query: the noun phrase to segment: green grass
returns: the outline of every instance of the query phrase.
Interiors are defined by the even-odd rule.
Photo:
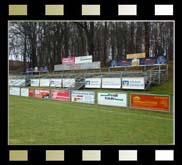
[[[114,107],[76,103],[64,102],[41,99],[11,96],[9,98],[9,144],[20,144],[25,145],[38,144],[42,145],[55,144],[61,145],[62,144],[113,144],[173,144],[173,114],[171,113],[154,112],[148,111]]]

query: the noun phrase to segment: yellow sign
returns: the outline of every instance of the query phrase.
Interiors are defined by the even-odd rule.
[[[127,59],[140,58],[145,58],[146,57],[146,53],[136,53],[134,54],[127,54]]]

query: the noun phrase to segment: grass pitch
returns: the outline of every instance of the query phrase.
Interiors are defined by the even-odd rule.
[[[56,101],[41,99],[11,96],[9,98],[9,144],[31,145],[37,144],[44,145],[55,144],[59,145],[86,144],[84,145],[95,144],[173,144],[173,114],[171,113],[154,112],[148,111],[106,106],[96,105],[91,105],[80,103],[76,103]]]

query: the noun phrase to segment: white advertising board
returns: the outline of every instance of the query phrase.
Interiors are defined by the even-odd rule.
[[[16,79],[16,80],[13,85],[16,86],[25,86],[25,79]]]
[[[9,79],[9,86],[13,86],[13,85],[16,80],[14,79]]]
[[[62,79],[50,79],[50,86],[53,87],[61,87],[62,85],[61,86],[62,82]]]
[[[80,57],[75,57],[75,64],[86,63],[92,63],[92,56],[78,56]]]
[[[45,87],[49,87],[50,81],[50,79],[40,79],[40,86]]]
[[[20,88],[18,87],[10,87],[9,90],[10,95],[20,96]]]
[[[144,77],[123,77],[122,80],[122,89],[144,89],[145,88],[145,84]]]
[[[98,62],[87,63],[73,64],[62,64],[54,65],[54,71],[58,71],[71,70],[77,70],[92,69],[100,69],[101,65],[100,61],[96,61]]]
[[[25,79],[13,79],[9,80],[10,87],[11,86],[25,86]]]
[[[121,79],[119,78],[102,78],[102,88],[109,88],[114,89],[112,88],[117,89],[121,88]]]
[[[31,86],[39,86],[39,79],[31,79]]]
[[[28,97],[29,95],[29,89],[27,88],[21,88],[21,96],[23,96]]]
[[[85,88],[101,88],[101,78],[88,78],[86,79],[85,80]]]
[[[70,87],[74,87],[75,85],[75,79],[63,79],[63,87],[68,87],[66,88]]]
[[[98,104],[103,105],[117,106],[120,107],[127,107],[127,94],[125,93],[98,93],[98,98],[97,96]]]
[[[94,104],[95,102],[95,93],[93,92],[79,91],[72,91],[71,94],[71,101],[74,102],[79,102],[83,103]]]

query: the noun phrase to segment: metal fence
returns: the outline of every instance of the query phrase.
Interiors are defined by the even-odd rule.
[[[74,78],[78,84],[83,82],[86,78],[113,78],[132,77],[144,77],[149,86],[154,85],[159,85],[163,82],[167,81],[168,79],[168,65],[154,65],[156,66],[152,66],[134,67],[125,67],[118,71],[119,70],[114,70],[108,69],[108,71],[103,72],[100,70],[98,70],[94,72],[88,72],[88,70],[83,71],[79,73],[75,72],[54,72],[48,73],[50,72],[44,73],[38,72],[35,74],[25,74],[13,75],[9,75],[9,79],[26,79],[26,82],[30,80],[32,77],[32,79],[41,78]]]

